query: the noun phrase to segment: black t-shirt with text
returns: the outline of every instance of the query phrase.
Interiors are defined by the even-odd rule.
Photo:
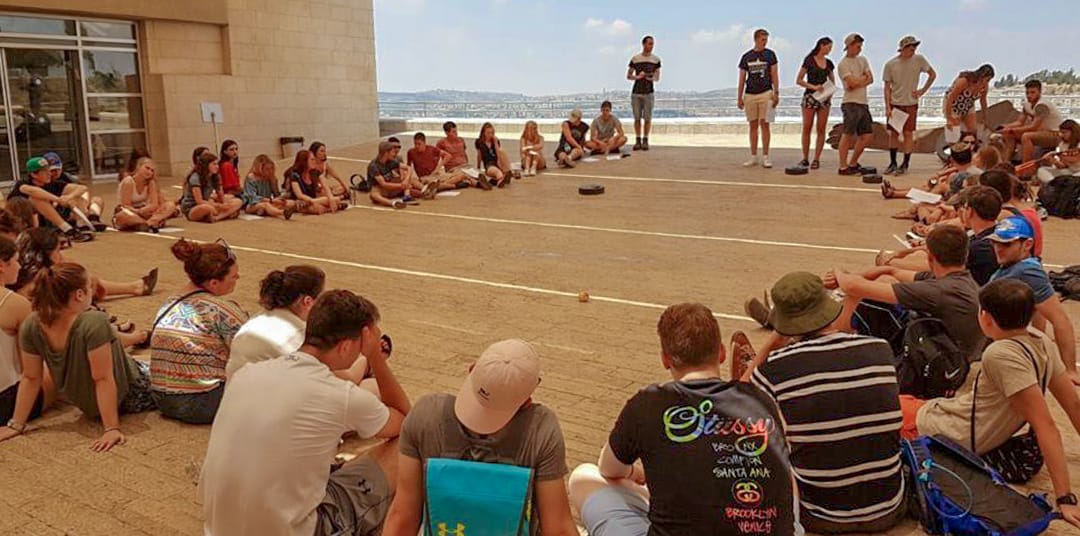
[[[633,396],[624,407],[609,438],[612,453],[622,462],[629,465],[641,458],[650,492],[649,536],[704,536],[737,534],[790,535],[795,533],[795,508],[788,448],[779,411],[767,395],[749,384],[712,379],[650,385]]]
[[[579,145],[584,146],[586,136],[590,128],[589,122],[581,121],[576,125],[569,121],[564,121],[563,124],[568,125],[573,138]],[[568,141],[565,135],[561,135],[560,140],[556,148],[556,155],[564,152],[569,153],[573,148]]]
[[[767,48],[760,51],[752,49],[743,55],[739,64],[739,68],[747,72],[745,87],[745,93],[752,95],[764,93],[773,90],[773,82],[771,74],[771,67],[779,62],[776,55],[771,49]]]
[[[986,285],[997,270],[999,266],[992,244],[988,237],[993,234],[994,228],[990,227],[970,239],[966,266],[972,277],[980,287]]]

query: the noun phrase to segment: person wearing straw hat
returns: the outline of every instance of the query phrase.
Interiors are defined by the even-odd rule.
[[[555,157],[560,167],[567,167],[572,168],[576,166],[575,161],[581,159],[585,153],[586,137],[589,131],[589,124],[582,120],[582,111],[576,108],[570,112],[569,120],[562,122],[560,139],[556,148]]]
[[[529,533],[559,536],[577,536],[578,532],[571,516],[564,477],[568,473],[564,440],[557,416],[551,409],[533,401],[532,396],[540,383],[540,357],[533,346],[523,340],[511,339],[497,342],[488,347],[471,366],[457,395],[438,393],[423,397],[414,405],[403,425],[398,466],[397,490],[383,529],[383,535],[416,535],[424,516],[425,494],[424,471],[425,461],[432,458],[447,458],[481,462],[509,464],[534,469]]]
[[[784,340],[774,345],[751,374],[751,382],[775,400],[787,425],[785,435],[792,448],[791,463],[799,488],[801,523],[808,532],[823,534],[885,532],[902,520],[907,511],[899,452],[901,420],[897,379],[891,347],[883,339],[844,332],[836,323],[843,308],[826,290],[821,277],[807,272],[792,272],[781,278],[771,289],[773,305],[769,322]],[[868,466],[877,467],[876,471],[866,472]]]
[[[791,535],[803,533],[797,517],[798,507],[782,418],[774,402],[762,390],[743,382],[728,381],[720,377],[720,366],[726,357],[717,320],[710,309],[696,302],[671,305],[661,315],[656,329],[660,340],[660,362],[673,381],[650,385],[638,391],[623,407],[596,464],[582,464],[570,476],[570,495],[590,536],[757,534]]]
[[[924,55],[915,53],[921,42],[913,36],[907,35],[898,42],[898,54],[886,63],[883,71],[884,93],[887,120],[897,110],[908,115],[900,133],[888,123],[890,155],[890,164],[884,174],[904,175],[908,170],[911,155],[914,149],[914,134],[916,129],[919,101],[931,88],[938,75]],[[902,164],[897,165],[898,140],[902,134],[904,157]],[[928,74],[924,86],[918,87],[922,73]]]

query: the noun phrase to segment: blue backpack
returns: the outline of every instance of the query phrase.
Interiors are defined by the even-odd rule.
[[[527,536],[530,532],[529,510],[531,502],[533,469],[501,464],[439,458],[431,458],[426,461],[425,478],[425,536]]]
[[[943,436],[922,436],[913,441],[903,440],[901,445],[902,457],[909,474],[910,511],[927,533],[966,536],[1034,536],[1046,530],[1052,520],[1058,518],[1044,496],[1032,494],[1026,497],[1007,485],[1001,476],[976,455]]]

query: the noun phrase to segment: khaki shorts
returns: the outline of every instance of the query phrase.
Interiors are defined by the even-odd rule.
[[[393,496],[386,476],[375,460],[365,457],[354,463],[347,464],[331,474],[328,482],[326,495],[316,509],[317,517],[315,536],[335,536],[343,534],[366,536],[380,533]]]
[[[1039,131],[1033,131],[1027,134],[1034,146],[1045,149],[1055,149],[1061,141],[1058,131],[1043,130]]]
[[[744,111],[748,122],[763,121],[767,121],[768,115],[768,110],[772,103],[773,94],[770,90],[759,94],[748,94],[744,95]]]

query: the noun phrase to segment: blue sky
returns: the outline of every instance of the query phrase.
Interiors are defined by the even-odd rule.
[[[939,84],[948,84],[959,70],[991,62],[1000,74],[1011,72],[1021,76],[1044,68],[1069,69],[1080,48],[1080,4],[1075,0],[918,0],[884,2],[860,0],[679,1],[675,0],[374,0],[379,90],[386,91],[413,91],[437,88],[518,92],[536,96],[629,87],[624,78],[629,57],[639,49],[640,38],[647,33],[657,36],[656,52],[664,61],[662,87],[673,90],[707,90],[735,86],[739,55],[750,46],[752,30],[763,25],[773,35],[770,45],[780,57],[783,86],[792,86],[798,65],[819,36],[828,35],[839,43],[848,32],[856,31],[867,37],[866,54],[876,73],[895,52],[896,43],[904,34],[913,34],[923,41],[921,49],[939,73]],[[834,63],[840,59],[842,44],[833,51]]]

